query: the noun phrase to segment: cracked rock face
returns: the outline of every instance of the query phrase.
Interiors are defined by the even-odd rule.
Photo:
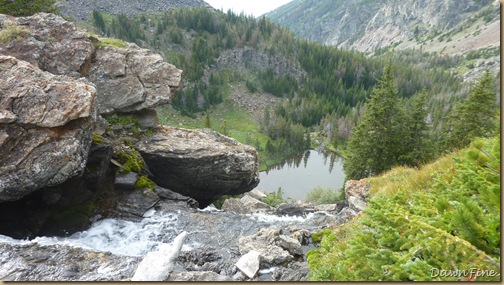
[[[55,185],[81,173],[84,169],[89,149],[91,145],[91,135],[97,115],[94,100],[96,92],[95,86],[83,79],[76,80],[66,76],[58,76],[42,71],[27,62],[18,60],[9,56],[0,56],[0,201],[9,201],[16,200],[40,188]]]
[[[94,61],[89,71],[89,79],[96,84],[99,91],[98,101],[99,105],[100,113],[108,113],[117,111],[122,112],[131,112],[153,107],[167,103],[170,101],[172,93],[178,89],[180,84],[182,71],[171,64],[165,62],[159,54],[155,54],[145,49],[141,49],[131,43],[127,48],[108,47],[97,49]]]
[[[129,44],[125,47],[115,47],[109,46],[102,48],[97,48],[93,43],[100,41],[84,32],[78,31],[74,24],[66,21],[62,17],[45,13],[40,13],[32,16],[16,18],[0,14],[0,29],[14,29],[19,34],[16,38],[0,45],[0,54],[9,55],[28,62],[44,71],[57,75],[65,75],[76,79],[84,77],[93,82],[97,88],[96,93],[99,113],[104,114],[114,112],[131,112],[154,107],[168,103],[174,91],[178,90],[181,82],[182,71],[163,60],[161,56],[146,49],[142,49],[134,44]],[[0,113],[0,121],[12,120],[9,116]]]
[[[253,147],[242,144],[233,139],[229,138],[209,129],[197,130],[191,130],[168,127],[159,127],[151,137],[138,143],[136,147],[141,154],[153,176],[152,179],[156,184],[182,194],[193,198],[198,201],[201,207],[205,207],[222,195],[240,194],[251,190],[259,183],[258,172],[258,156],[256,151]]]

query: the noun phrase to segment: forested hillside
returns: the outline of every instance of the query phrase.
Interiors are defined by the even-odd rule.
[[[272,23],[266,18],[256,19],[242,14],[226,13],[205,9],[180,9],[157,14],[142,15],[132,18],[121,15],[117,17],[94,11],[93,18],[98,33],[104,36],[121,38],[158,51],[170,62],[184,70],[184,87],[171,104],[183,114],[192,117],[201,116],[202,112],[210,112],[232,97],[237,89],[242,91],[241,98],[255,98],[265,94],[280,99],[279,103],[264,108],[254,114],[256,124],[260,129],[247,138],[247,143],[255,144],[265,157],[272,154],[283,155],[304,149],[311,143],[310,132],[316,132],[318,139],[337,147],[343,148],[362,110],[386,64],[391,60],[394,83],[403,106],[417,92],[426,89],[426,104],[429,108],[428,117],[432,127],[429,131],[433,133],[441,129],[441,123],[454,102],[465,96],[469,91],[456,76],[447,71],[446,64],[450,64],[446,58],[417,51],[400,57],[387,55],[375,58],[368,58],[362,53],[324,46],[296,38],[291,32]],[[423,62],[422,66],[409,62],[414,60]],[[231,84],[242,88],[230,88]],[[218,130],[223,127],[213,125]]]

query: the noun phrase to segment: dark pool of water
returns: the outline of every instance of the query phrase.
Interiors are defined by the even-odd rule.
[[[291,198],[294,200],[304,200],[309,192],[317,186],[339,190],[343,185],[345,177],[342,165],[342,158],[331,152],[321,152],[313,150],[307,150],[307,151],[289,158],[285,160],[281,163],[270,168],[266,171],[260,173],[260,182],[257,188],[268,193],[276,192],[280,186],[284,194],[284,199]]]

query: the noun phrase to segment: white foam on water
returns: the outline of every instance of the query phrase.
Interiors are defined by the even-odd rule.
[[[140,222],[136,222],[112,219],[105,219],[95,222],[88,230],[76,233],[68,237],[37,237],[32,240],[18,240],[5,236],[0,235],[0,242],[5,242],[13,244],[18,244],[37,243],[41,245],[51,245],[58,244],[65,245],[103,252],[110,252],[116,255],[127,256],[142,256],[158,247],[161,243],[170,243],[177,235],[181,230],[177,228],[179,213],[158,213],[155,211],[148,211]]]
[[[307,217],[295,216],[279,216],[270,214],[262,213],[255,213],[250,215],[250,217],[258,221],[262,222],[273,223],[277,222],[294,223],[301,223],[307,220],[309,216],[308,214]]]

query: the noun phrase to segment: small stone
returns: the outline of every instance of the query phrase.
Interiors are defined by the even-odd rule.
[[[254,250],[252,250],[246,254],[241,257],[236,264],[236,267],[245,274],[248,278],[252,279],[257,273],[259,269],[260,263],[260,253]]]

